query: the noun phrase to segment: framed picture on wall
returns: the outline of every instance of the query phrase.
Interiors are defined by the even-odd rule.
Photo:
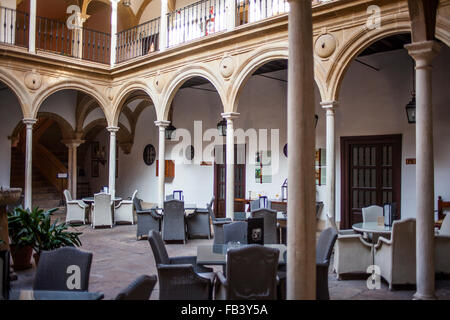
[[[91,142],[91,159],[96,159],[98,156],[100,150],[99,143],[98,141],[95,141]]]
[[[99,161],[97,160],[91,160],[91,177],[99,177]]]

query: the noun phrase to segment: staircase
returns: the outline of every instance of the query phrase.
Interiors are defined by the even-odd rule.
[[[32,171],[33,176],[32,181],[32,203],[33,207],[39,206],[39,208],[48,209],[59,207],[61,195],[56,188],[47,181],[36,166],[33,166]],[[17,187],[24,188],[25,178],[25,158],[21,151],[17,148],[11,148],[11,187]]]

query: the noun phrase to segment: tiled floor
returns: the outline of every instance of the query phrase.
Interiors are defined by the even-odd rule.
[[[75,228],[81,232],[82,250],[93,252],[93,260],[90,279],[89,291],[100,291],[105,293],[105,299],[113,299],[119,291],[140,275],[145,274],[157,274],[156,268],[150,246],[147,240],[136,241],[136,226],[120,225],[110,229],[92,229],[89,225]],[[343,280],[337,281],[335,274],[329,273],[329,285],[331,299],[412,299],[414,288],[390,291],[384,281],[379,290],[369,290],[366,285],[366,280]],[[185,244],[170,244],[166,246],[170,256],[196,255],[196,245],[209,243],[213,240],[196,239],[190,240]],[[19,279],[11,283],[13,288],[31,288],[35,268],[18,273]],[[450,280],[438,280],[436,284],[436,293],[439,299],[450,299]],[[158,299],[159,295],[157,284],[150,299]]]

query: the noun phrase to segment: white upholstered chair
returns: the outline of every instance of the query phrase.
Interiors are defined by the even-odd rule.
[[[66,223],[77,222],[81,222],[84,224],[86,223],[89,206],[86,204],[81,200],[73,200],[70,191],[66,189],[63,193],[64,193],[65,198],[66,202]]]
[[[441,227],[439,231],[435,236],[435,269],[436,273],[443,273],[450,274],[450,214],[447,214],[444,219]]]
[[[94,195],[94,203],[91,207],[92,213],[92,227],[94,228],[98,226],[110,226],[112,229],[113,223],[113,206],[111,200],[111,194],[105,193],[99,193]]]
[[[135,198],[138,191],[136,190],[135,190],[132,195],[131,200],[123,200],[115,207],[114,214],[114,218],[115,222],[128,222],[132,224],[134,224],[133,204],[134,197]]]
[[[373,205],[368,207],[362,208],[362,212],[363,222],[376,222],[378,221],[378,217],[383,217],[383,207],[375,205]],[[378,239],[378,235],[374,235],[366,233],[364,233],[364,238],[376,243]]]
[[[378,242],[375,246],[374,259],[374,264],[380,267],[381,275],[389,284],[389,289],[392,289],[392,285],[405,284],[416,284],[416,220],[411,218],[399,221],[394,221],[392,231],[391,239],[389,240],[383,237],[379,237]]]
[[[352,230],[339,230],[338,237],[336,243],[334,257],[334,270],[336,273],[338,279],[340,279],[342,274],[362,274],[366,273],[369,266],[373,264],[373,260],[372,245],[364,240],[361,234],[356,233]]]

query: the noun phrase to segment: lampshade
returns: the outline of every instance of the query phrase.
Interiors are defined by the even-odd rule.
[[[317,127],[318,121],[319,118],[317,114],[315,114],[315,129]]]
[[[225,119],[223,119],[217,124],[217,128],[220,136],[226,136],[227,122]]]
[[[166,140],[171,140],[174,132],[175,132],[176,128],[177,127],[174,127],[171,123],[165,130],[165,134]]]
[[[131,0],[123,0],[122,3],[123,5],[127,7],[131,6]]]
[[[411,100],[405,107],[408,120],[408,123],[416,123],[416,103],[415,94],[413,91]]]

